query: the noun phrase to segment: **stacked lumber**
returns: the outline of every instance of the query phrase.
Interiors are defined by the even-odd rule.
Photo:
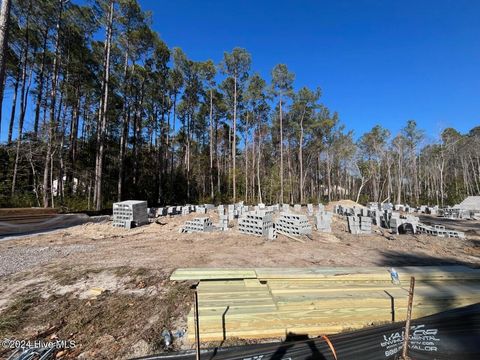
[[[273,268],[241,269],[178,269],[171,275],[171,280],[200,280],[198,287],[200,336],[202,341],[220,341],[230,338],[282,338],[290,333],[314,336],[361,328],[370,325],[405,320],[408,298],[408,287],[410,276],[415,276],[416,280],[413,313],[414,318],[425,316],[450,309],[480,302],[480,270],[457,266],[437,266],[433,267],[410,267],[396,268],[401,280],[400,286],[392,284],[388,269],[379,267],[359,268],[293,268],[281,269]],[[188,315],[189,339],[194,340],[194,308]]]

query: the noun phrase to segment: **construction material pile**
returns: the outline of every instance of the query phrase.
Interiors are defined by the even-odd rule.
[[[253,235],[258,236],[269,237],[267,238],[273,237],[273,219],[272,214],[264,210],[258,210],[245,213],[242,217],[239,218],[238,225],[238,229],[241,233]]]
[[[308,221],[307,216],[298,214],[286,213],[282,212],[279,219],[277,221],[275,227],[277,232],[297,236],[306,235],[310,235],[312,232],[312,228]]]
[[[181,232],[189,233],[200,232],[208,232],[213,230],[213,225],[211,220],[207,217],[203,217],[199,218],[195,218],[192,220],[186,221],[184,225],[181,229]]]
[[[393,284],[388,269],[379,267],[359,268],[311,268],[305,269],[291,268],[203,269],[177,269],[169,279],[178,281],[185,280],[200,281],[198,289],[200,340],[205,341],[220,341],[234,337],[246,339],[284,337],[289,333],[313,336],[336,333],[348,329],[360,328],[376,323],[385,323],[405,320],[407,309],[409,276],[415,276],[416,282],[413,306],[413,319],[446,310],[480,302],[480,270],[457,266],[437,266],[432,267],[410,267],[396,268],[400,281],[400,285]],[[188,338],[194,340],[194,315],[193,307],[188,317]]]
[[[465,238],[465,234],[464,232],[448,229],[445,228],[445,226],[437,225],[430,226],[423,224],[419,224],[417,227],[418,232],[422,233],[436,236],[441,237]]]
[[[315,225],[317,230],[323,232],[332,232],[331,226],[333,214],[329,212],[323,211],[319,211],[315,216]]]
[[[128,229],[146,224],[148,223],[148,217],[147,202],[145,201],[130,200],[128,201],[118,202],[113,204],[113,227],[122,227]]]
[[[362,216],[348,216],[347,218],[349,231],[353,234],[370,234],[371,232],[372,220],[370,217]]]

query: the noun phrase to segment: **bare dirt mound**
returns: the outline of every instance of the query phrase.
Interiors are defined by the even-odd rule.
[[[363,208],[364,206],[352,200],[346,199],[344,199],[342,200],[330,202],[325,206],[326,210],[333,211],[334,206],[336,205],[340,205],[346,207],[354,207],[354,206]]]

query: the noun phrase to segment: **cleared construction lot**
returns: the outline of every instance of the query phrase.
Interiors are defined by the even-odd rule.
[[[334,217],[331,235],[314,231],[311,238],[300,243],[281,235],[274,241],[241,234],[234,228],[221,232],[188,234],[177,232],[184,222],[198,215],[192,214],[184,216],[163,217],[154,223],[130,230],[112,227],[111,222],[89,223],[47,233],[0,241],[0,337],[27,339],[41,336],[75,340],[76,347],[63,354],[65,358],[125,358],[144,355],[163,350],[162,330],[166,328],[175,336],[174,349],[193,347],[184,332],[187,328],[187,318],[193,299],[191,283],[170,281],[169,276],[176,268],[199,267],[229,267],[240,268],[346,266],[379,266],[387,268],[392,266],[453,264],[474,267],[480,266],[480,221],[467,221],[468,227],[457,224],[466,235],[466,239],[445,238],[423,235],[391,235],[384,229],[375,228],[371,235],[354,235],[346,232],[346,221],[338,216]],[[209,216],[216,222],[217,214],[213,211]]]

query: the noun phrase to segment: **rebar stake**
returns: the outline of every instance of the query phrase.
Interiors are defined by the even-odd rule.
[[[197,289],[195,286],[194,291],[194,310],[195,330],[196,350],[196,360],[200,360],[200,337],[199,332],[200,334],[199,327],[199,323],[198,302],[198,296]]]
[[[412,276],[410,281],[410,285],[408,302],[407,315],[404,334],[404,340],[402,354],[402,358],[406,360],[408,359],[407,355],[408,349],[408,344],[410,332],[410,325],[413,305],[413,301],[415,282],[415,277]]]

